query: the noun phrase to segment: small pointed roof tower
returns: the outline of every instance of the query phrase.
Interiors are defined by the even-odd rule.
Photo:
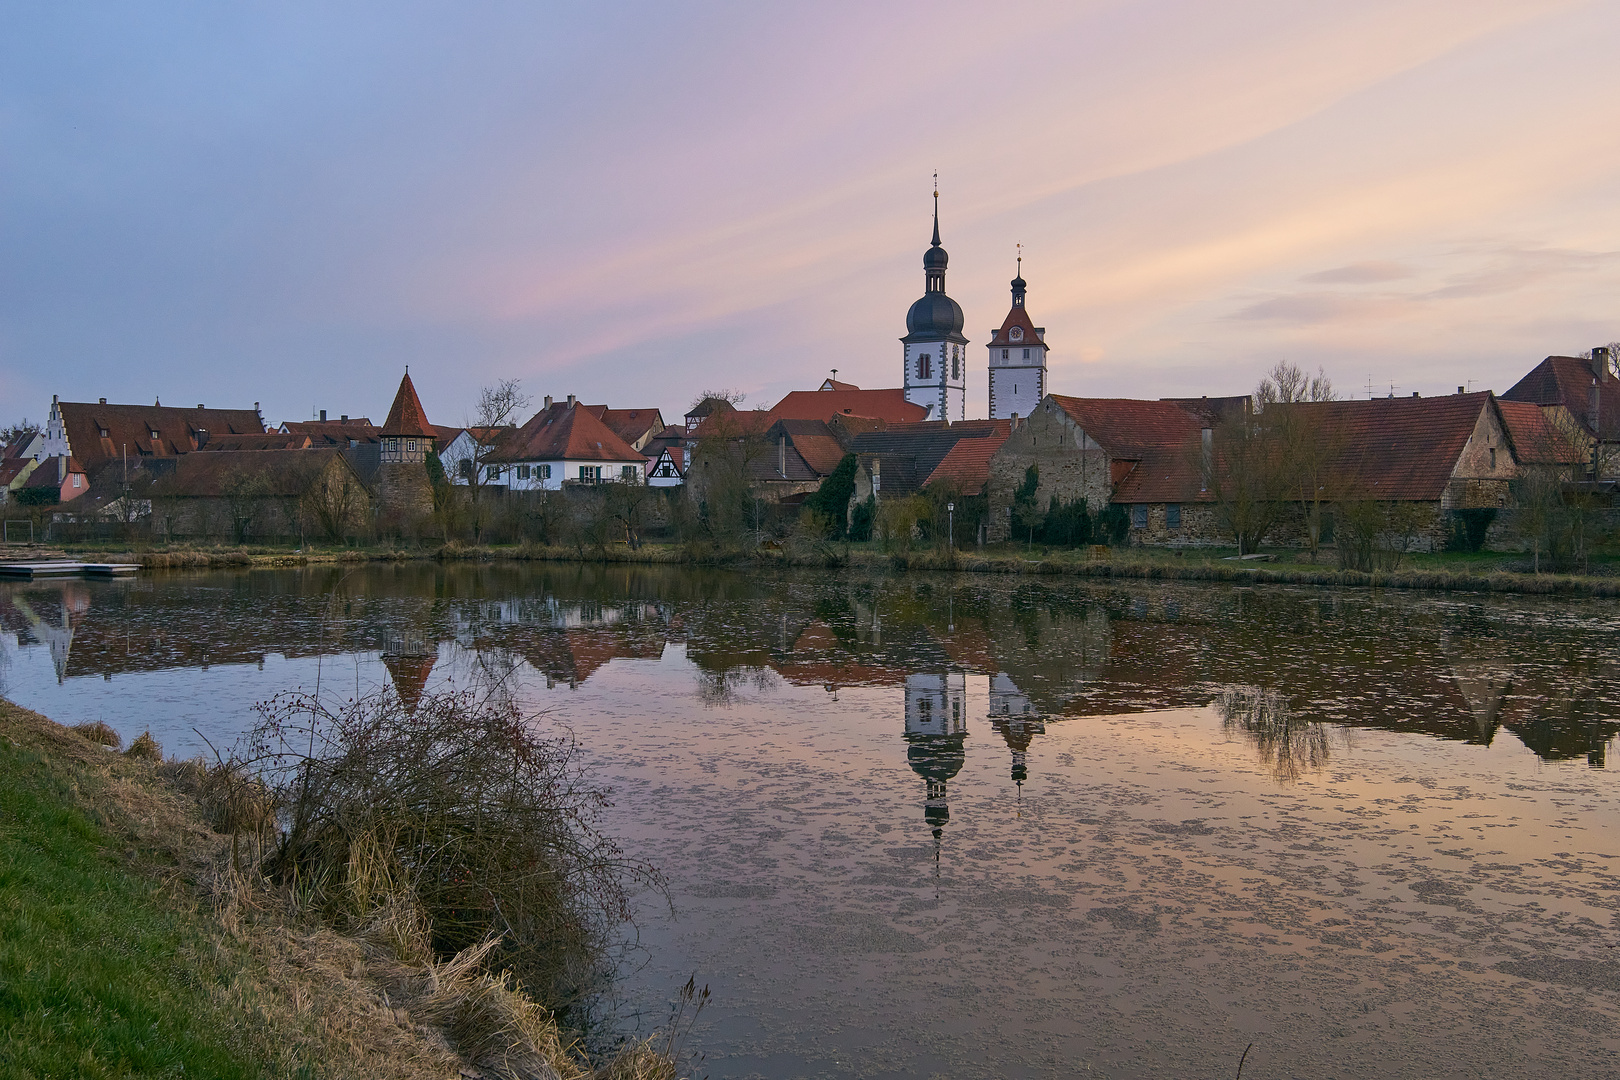
[[[422,405],[409,375],[407,366],[394,401],[384,424],[378,433],[380,437],[435,439],[436,434],[428,422]]]

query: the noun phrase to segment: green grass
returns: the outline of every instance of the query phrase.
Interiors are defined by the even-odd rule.
[[[105,832],[77,806],[80,787],[88,778],[35,752],[0,740],[0,1075],[7,1077],[113,1077],[144,1076],[255,1077],[263,1073],[242,1031],[246,1017],[229,1012],[211,991],[229,978],[200,919],[147,876],[121,866]]]

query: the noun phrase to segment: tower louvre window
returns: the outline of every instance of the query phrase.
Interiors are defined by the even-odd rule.
[[[917,377],[920,379],[927,379],[931,377],[931,354],[925,353],[918,358],[917,365]]]

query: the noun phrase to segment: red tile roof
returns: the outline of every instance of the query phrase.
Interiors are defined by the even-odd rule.
[[[381,437],[397,437],[434,438],[436,433],[428,420],[408,373],[403,376],[393,404],[383,426],[377,433]]]
[[[1196,443],[1147,448],[1117,483],[1112,500],[1117,503],[1190,503],[1209,501],[1213,498],[1205,488]]]
[[[860,389],[858,385],[837,380],[832,378],[827,378],[818,389],[820,390],[845,391],[852,391]]]
[[[956,442],[923,483],[923,487],[936,483],[951,484],[964,495],[982,494],[988,482],[990,460],[1007,439],[1010,432],[1010,424],[1004,424],[1003,428],[985,436],[964,438]]]
[[[80,460],[92,474],[126,452],[132,463],[148,457],[175,457],[195,450],[202,435],[260,434],[265,430],[257,409],[217,409],[65,402],[56,403],[73,456]]]
[[[507,463],[574,460],[625,463],[643,463],[645,458],[597,418],[589,407],[570,406],[565,402],[558,402],[538,413],[501,443],[488,459],[490,463]]]
[[[585,406],[596,411],[597,418],[628,444],[633,444],[647,436],[649,430],[662,431],[665,426],[659,409],[612,409],[605,406]]]
[[[1549,422],[1542,406],[1522,401],[1498,400],[1497,404],[1513,447],[1515,460],[1522,465],[1570,465],[1581,464],[1587,460],[1587,453],[1584,447],[1576,445],[1557,431]]]
[[[1381,398],[1295,405],[1316,417],[1333,457],[1328,470],[1342,490],[1358,491],[1371,499],[1407,501],[1440,500],[1483,411],[1494,406],[1489,391],[1427,398]]]
[[[772,419],[804,419],[827,420],[836,414],[879,419],[892,423],[916,422],[926,419],[928,408],[906,401],[904,388],[871,390],[823,390],[790,392],[769,410]]]
[[[1135,458],[1150,448],[1181,447],[1198,437],[1203,422],[1185,408],[1173,402],[1132,399],[1094,399],[1051,395],[1050,400],[1065,411],[1077,424],[1113,458]]]
[[[1020,348],[1046,344],[1041,339],[1040,329],[1034,326],[1025,307],[1015,304],[1010,310],[1001,327],[997,330],[988,343],[989,347],[1006,348]],[[1020,340],[1013,340],[1010,331],[1015,326],[1021,328],[1022,334]]]
[[[308,435],[319,441],[324,441],[332,445],[345,445],[351,440],[362,443],[377,441],[380,437],[379,429],[366,418],[351,417],[348,421],[285,421],[281,426],[287,433]]]
[[[198,447],[199,452],[216,452],[236,450],[261,450],[306,449],[312,444],[309,434],[291,434],[275,432],[261,434],[233,435],[210,435],[207,441]]]
[[[1564,356],[1548,356],[1502,396],[1502,400],[1526,402],[1542,405],[1562,405],[1591,433],[1591,393],[1595,378],[1591,360]],[[1612,376],[1598,383],[1600,437],[1606,441],[1620,440],[1620,380]]]

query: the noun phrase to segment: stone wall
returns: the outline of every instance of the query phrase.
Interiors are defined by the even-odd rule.
[[[1014,491],[1023,483],[1028,466],[1035,465],[1038,470],[1037,505],[1045,509],[1054,495],[1066,503],[1084,497],[1093,513],[1107,506],[1112,493],[1109,458],[1104,450],[1088,437],[1066,412],[1047,401],[1017,427],[991,460],[987,490],[989,505],[989,540],[1004,541],[1011,535],[1009,511]]]
[[[1209,503],[1180,504],[1180,523],[1178,527],[1169,526],[1169,508],[1171,504],[1146,504],[1147,525],[1139,529],[1135,523],[1135,506],[1126,506],[1127,513],[1132,515],[1132,524],[1128,542],[1145,546],[1202,547],[1231,544],[1230,533],[1221,526],[1217,507]]]

